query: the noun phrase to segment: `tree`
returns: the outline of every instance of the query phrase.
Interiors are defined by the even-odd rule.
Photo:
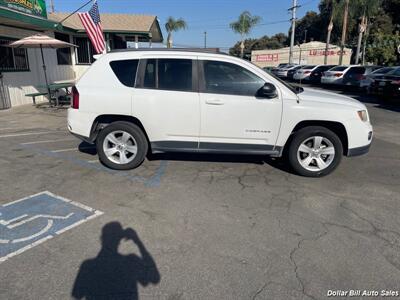
[[[279,33],[269,37],[266,35],[258,39],[244,39],[244,58],[250,57],[251,51],[254,50],[273,49],[277,49],[282,48],[288,46],[288,36],[283,33]],[[238,41],[229,51],[230,54],[236,56],[241,56],[241,47],[242,41]]]
[[[332,30],[333,30],[334,23],[334,19],[338,14],[337,4],[338,4],[336,0],[330,0],[326,2],[326,7],[330,12],[329,22],[327,28],[326,44],[325,49],[324,63],[326,66],[327,62],[327,55],[329,48]]]
[[[173,44],[172,36],[172,32],[174,32],[178,31],[182,29],[186,29],[187,27],[187,25],[183,18],[175,19],[173,17],[169,17],[165,25],[165,29],[166,29],[168,33],[167,42],[167,46],[168,48],[172,48]]]
[[[400,43],[400,35],[387,34],[381,33],[377,33],[370,36],[369,45],[366,52],[366,56],[367,60],[375,64],[380,65],[397,65],[399,61],[399,55],[397,52],[397,47]]]
[[[261,17],[257,16],[252,16],[249,11],[245,11],[240,14],[240,15],[237,21],[230,24],[230,26],[234,32],[240,34],[241,36],[241,40],[240,49],[241,47],[240,55],[243,59],[244,47],[245,49],[244,42],[245,36],[246,36],[251,32],[252,28],[256,25],[261,21]]]
[[[356,54],[355,63],[358,64],[360,58],[360,54],[361,44],[364,32],[366,32],[368,23],[370,18],[375,16],[379,10],[381,5],[381,1],[379,0],[359,0],[357,1],[357,5],[359,9],[360,7],[362,12],[360,20],[357,47]]]

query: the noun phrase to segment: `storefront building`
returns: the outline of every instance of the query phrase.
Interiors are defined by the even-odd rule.
[[[312,41],[310,42],[294,46],[293,51],[293,63],[300,64],[306,64],[315,65],[324,64],[325,54],[327,57],[327,64],[338,64],[341,51],[339,46],[333,45],[329,45],[328,51],[325,51],[326,44],[318,41]],[[282,63],[289,63],[289,55],[290,47],[272,50],[256,50],[251,52],[251,61],[259,67],[276,66]],[[343,59],[343,64],[345,65],[350,63],[351,53],[351,49],[344,48]]]
[[[43,90],[44,80],[40,50],[36,49],[19,49],[4,47],[11,42],[32,35],[40,33],[77,45],[77,49],[44,49],[45,58],[49,82],[69,81],[78,79],[94,60],[93,56],[94,50],[77,15],[76,14],[59,24],[69,13],[47,13],[45,0],[0,0],[0,109],[23,104],[32,103],[32,99],[24,95]],[[159,43],[164,41],[157,17],[153,16],[118,14],[101,14],[102,24],[107,43],[107,50],[127,48],[129,46],[137,47],[144,41],[148,47],[153,43]]]

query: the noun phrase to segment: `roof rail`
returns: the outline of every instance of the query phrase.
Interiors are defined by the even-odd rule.
[[[173,52],[177,52],[175,51],[182,52],[191,52],[212,53],[226,55],[230,55],[227,53],[222,52],[217,48],[128,48],[126,49],[115,49],[108,52],[109,53],[130,52],[134,52],[138,51],[143,52],[143,51],[150,52],[158,51]]]

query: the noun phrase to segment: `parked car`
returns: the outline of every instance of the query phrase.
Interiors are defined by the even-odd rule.
[[[287,67],[285,66],[289,65],[289,63],[282,63],[277,66],[278,67],[272,68],[271,72],[276,75],[277,71],[282,68]]]
[[[303,67],[305,66],[303,65],[298,65],[294,67],[287,71],[287,75],[286,79],[292,81],[294,80],[294,75],[297,70],[302,68]]]
[[[174,49],[168,50],[147,49],[115,51],[102,55],[81,77],[72,90],[72,105],[68,112],[68,128],[71,133],[91,143],[95,143],[100,160],[105,165],[113,169],[124,170],[138,167],[143,161],[147,153],[170,152],[180,152],[266,155],[280,157],[285,152],[294,171],[304,176],[318,177],[331,173],[339,164],[343,155],[352,156],[368,153],[372,138],[372,130],[366,106],[358,101],[346,96],[305,88],[296,88],[276,78],[249,62],[226,54]]]
[[[396,99],[400,99],[400,67],[398,67],[384,75],[381,75],[374,77],[374,81],[371,85],[371,92],[374,94],[378,94],[383,96],[386,98],[388,97]]]
[[[287,75],[288,71],[293,69],[297,67],[299,65],[294,64],[290,64],[284,67],[280,68],[277,70],[275,75],[279,77],[280,78],[287,78]]]
[[[395,69],[395,67],[383,67],[376,70],[365,76],[360,82],[360,88],[363,89],[369,90],[370,87],[373,82],[375,77],[387,74],[389,72]]]
[[[366,76],[370,74],[374,71],[381,68],[380,66],[352,66],[348,70],[343,77],[343,81],[342,84],[348,87],[353,87],[360,88],[361,86],[361,81],[366,78]]]
[[[321,78],[324,72],[336,66],[337,65],[319,65],[312,71],[311,72],[309,78],[309,82],[315,84],[320,84],[321,82]]]
[[[354,67],[352,65],[348,66],[345,66],[341,65],[332,68],[327,71],[324,72],[321,78],[321,84],[339,85],[343,83],[343,78],[347,71],[352,67]]]
[[[300,81],[309,80],[311,72],[318,66],[315,65],[306,65],[296,71],[293,77],[294,80]]]
[[[271,72],[273,68],[274,67],[263,67],[262,69],[267,72]]]

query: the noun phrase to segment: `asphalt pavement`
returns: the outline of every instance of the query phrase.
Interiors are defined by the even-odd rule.
[[[7,299],[184,299],[323,299],[335,291],[400,291],[400,130],[400,106],[383,104],[371,98],[353,95],[367,104],[375,131],[375,136],[369,155],[345,159],[334,173],[324,178],[306,178],[291,174],[282,162],[255,157],[200,155],[159,155],[145,161],[140,168],[130,171],[111,171],[98,162],[95,149],[71,136],[66,129],[66,110],[46,107],[23,106],[0,112],[0,206],[0,253],[4,258],[0,265],[0,299]],[[28,205],[34,201],[42,203],[43,212]],[[58,229],[51,231],[50,223]],[[97,293],[96,297],[89,298],[91,293]]]

